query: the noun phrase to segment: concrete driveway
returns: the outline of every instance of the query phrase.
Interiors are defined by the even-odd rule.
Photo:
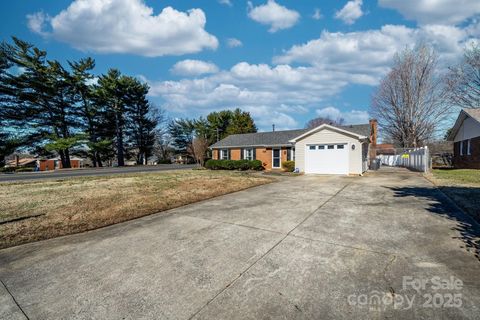
[[[0,251],[0,319],[164,319],[376,319],[393,318],[478,319],[480,314],[480,264],[478,258],[478,230],[468,218],[418,174],[400,170],[385,170],[362,177],[309,176],[286,178],[279,182],[255,188],[94,231],[11,248]]]

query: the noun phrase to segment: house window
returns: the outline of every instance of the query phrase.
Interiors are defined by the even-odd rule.
[[[471,139],[468,139],[467,142],[467,155],[471,155]]]
[[[316,148],[316,146],[312,145],[310,146],[309,147],[310,150],[315,150]]]
[[[320,150],[324,150],[325,148],[325,146],[324,145],[320,145],[319,148]]]
[[[334,145],[328,145],[328,149],[334,149]]]
[[[344,145],[342,144],[338,145],[337,144],[337,149],[344,149]]]
[[[463,141],[460,141],[460,155],[463,155]]]
[[[244,159],[247,160],[254,160],[253,157],[253,149],[251,148],[247,149],[244,149]]]
[[[223,160],[228,160],[228,149],[221,149],[220,152],[220,159]]]

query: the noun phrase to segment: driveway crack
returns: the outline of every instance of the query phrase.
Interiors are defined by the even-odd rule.
[[[27,320],[31,320],[30,319],[22,308],[19,304],[18,302],[8,288],[4,282],[0,278],[0,283],[2,284],[6,291],[10,296],[14,302],[15,304],[22,313]]]
[[[316,212],[329,202],[334,198],[353,182],[353,180],[345,185],[329,198],[315,209],[300,222],[293,228],[289,231],[278,241],[269,249],[262,255],[257,259],[254,262],[241,272],[221,290],[216,294],[201,307],[188,318],[190,320],[196,316],[202,311],[219,296],[235,283],[239,279],[246,273],[261,260],[265,257],[272,251],[290,235],[293,231],[307,220]]]
[[[383,277],[388,289],[392,295],[393,296],[395,295],[395,291],[393,287],[389,285],[389,280],[387,279],[387,275],[388,269],[392,266],[398,256],[394,255],[392,257],[387,263],[383,271]]]

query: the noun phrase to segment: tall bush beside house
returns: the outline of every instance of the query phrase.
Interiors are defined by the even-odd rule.
[[[285,171],[288,172],[293,172],[295,169],[295,162],[293,161],[284,161],[283,163],[282,161],[282,165]]]

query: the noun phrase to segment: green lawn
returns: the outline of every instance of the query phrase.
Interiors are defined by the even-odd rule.
[[[445,180],[445,182],[449,182],[452,184],[467,184],[476,185],[480,187],[480,170],[470,169],[462,169],[444,170],[440,170],[436,169],[438,170],[433,170],[433,175],[435,179]]]
[[[430,178],[436,185],[460,207],[466,212],[473,217],[480,223],[480,170],[468,169],[438,170],[438,169],[431,172]]]

